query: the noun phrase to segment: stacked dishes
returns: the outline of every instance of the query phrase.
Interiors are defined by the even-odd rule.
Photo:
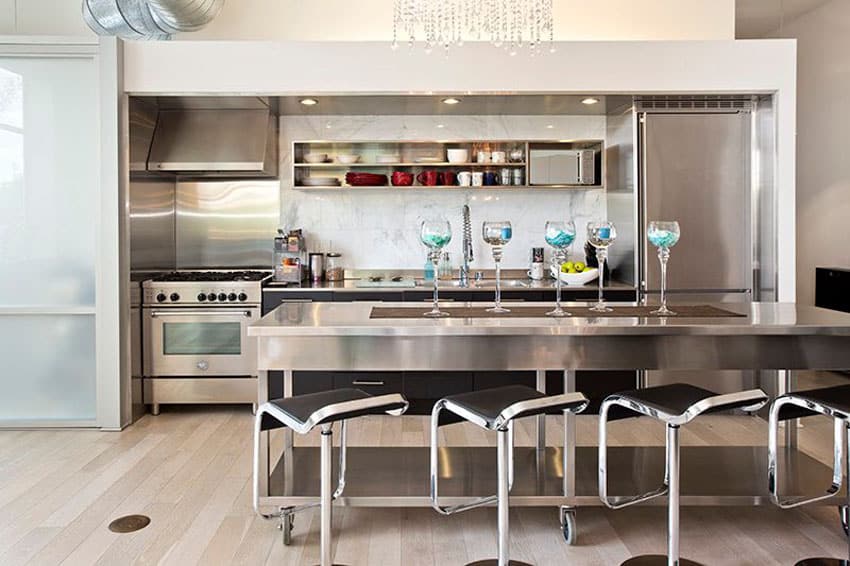
[[[349,171],[345,177],[346,183],[352,186],[382,186],[387,185],[388,179],[386,175],[376,174],[364,172],[359,172]]]

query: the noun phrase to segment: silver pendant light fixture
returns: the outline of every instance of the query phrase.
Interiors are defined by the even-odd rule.
[[[412,49],[418,41],[423,41],[427,53],[438,47],[447,51],[451,48],[462,46],[465,41],[488,41],[495,46],[505,48],[512,56],[525,47],[532,54],[543,50],[545,43],[548,50],[553,51],[553,0],[395,0],[393,20],[393,49],[397,48],[400,43],[407,43]]]
[[[168,39],[175,33],[197,31],[216,18],[225,0],[82,0],[82,14],[85,21],[93,31],[99,35],[111,35],[130,40],[159,40]]]

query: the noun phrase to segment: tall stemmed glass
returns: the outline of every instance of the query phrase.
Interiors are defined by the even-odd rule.
[[[482,228],[483,238],[486,243],[492,246],[492,251],[493,257],[496,267],[496,279],[495,306],[487,309],[488,312],[501,313],[507,313],[511,310],[501,307],[501,271],[500,264],[502,257],[502,247],[508,243],[512,237],[512,227],[510,221],[485,221]]]
[[[568,247],[573,243],[576,236],[576,231],[574,223],[571,219],[564,221],[547,221],[545,225],[545,240],[554,250],[552,258],[552,263],[556,270],[556,308],[546,313],[547,316],[560,317],[571,315],[562,309],[561,304],[561,288],[562,284],[560,274],[560,266],[566,260]]]
[[[450,242],[452,237],[451,226],[448,220],[442,217],[423,220],[420,226],[420,240],[429,249],[428,258],[433,264],[434,270],[434,282],[433,305],[432,310],[423,315],[427,317],[447,317],[450,313],[440,311],[438,301],[438,279],[439,263],[441,255],[441,250]]]
[[[660,316],[669,316],[677,314],[667,307],[666,286],[667,288],[667,265],[670,254],[670,248],[676,245],[680,237],[680,228],[678,222],[674,221],[651,221],[648,227],[647,233],[648,241],[658,248],[658,255],[661,270],[660,307],[656,310],[650,312]]]
[[[612,222],[604,221],[602,222],[590,222],[587,226],[587,232],[588,240],[596,250],[596,255],[599,273],[598,280],[598,302],[590,310],[596,312],[612,312],[611,308],[605,305],[603,294],[603,287],[604,265],[608,255],[608,247],[613,244],[617,237],[617,233],[615,225]]]

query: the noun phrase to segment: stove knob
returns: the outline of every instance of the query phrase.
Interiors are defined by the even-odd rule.
[[[213,293],[209,293],[207,296],[208,300],[211,301],[216,301],[217,297],[217,295]]]
[[[248,298],[246,293],[243,292],[238,295],[238,300],[243,302],[247,300],[247,298]]]
[[[180,295],[177,293],[172,293],[170,296],[170,300],[174,302],[176,302],[180,300]]]
[[[227,295],[224,293],[219,293],[218,298],[219,301],[223,301],[222,302],[227,300]]]
[[[205,302],[207,297],[205,293],[199,293],[197,297],[197,300],[200,302]]]
[[[165,294],[164,293],[160,293],[156,295],[156,298],[157,302],[164,302],[167,298]]]
[[[234,293],[230,293],[227,298],[229,302],[230,301],[236,301],[237,299],[237,295]]]

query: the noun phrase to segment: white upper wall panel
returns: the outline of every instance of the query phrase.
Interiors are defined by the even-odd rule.
[[[218,18],[202,31],[184,35],[182,39],[229,39],[374,41],[391,39],[393,0],[228,0]],[[555,38],[559,40],[588,40],[705,39],[733,39],[735,31],[735,0],[578,0],[554,0]]]
[[[91,37],[95,35],[82,20],[80,0],[0,0],[0,34],[17,35],[79,36]]]

